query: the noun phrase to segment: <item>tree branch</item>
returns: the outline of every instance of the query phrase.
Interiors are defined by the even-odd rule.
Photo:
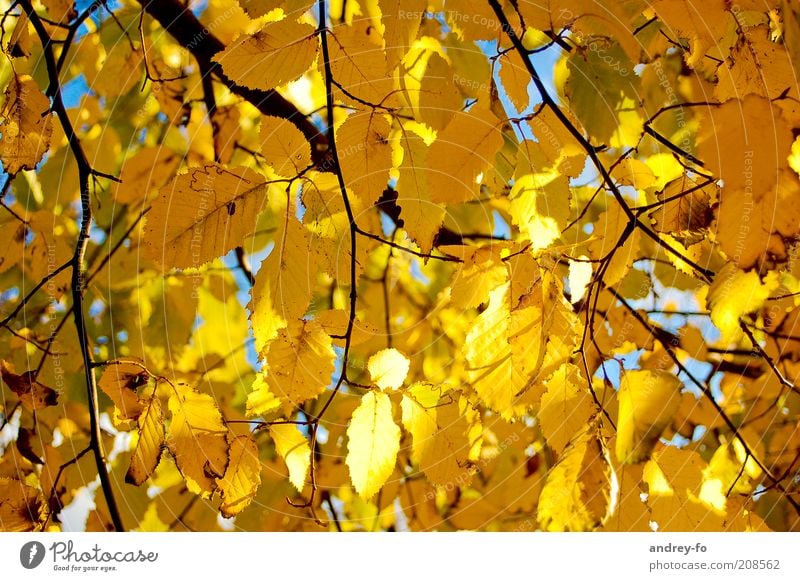
[[[193,55],[202,69],[214,74],[233,93],[249,102],[265,115],[275,116],[289,120],[304,134],[311,144],[313,161],[318,165],[324,160],[328,151],[328,140],[323,132],[319,131],[315,125],[290,102],[274,90],[264,91],[240,86],[227,77],[220,66],[211,59],[225,48],[222,42],[194,16],[192,12],[177,0],[137,0],[145,12],[154,18],[176,41]]]
[[[63,101],[57,65],[52,49],[52,40],[29,0],[20,0],[20,4],[27,14],[42,44],[49,82],[48,94],[52,97],[52,107],[59,119],[78,168],[80,189],[81,215],[80,228],[73,256],[71,260],[72,280],[73,317],[82,358],[87,391],[90,422],[90,446],[93,452],[103,493],[115,531],[124,531],[123,525],[108,474],[99,423],[98,391],[92,363],[92,358],[86,326],[83,298],[85,272],[84,265],[84,257],[89,240],[92,215],[89,181],[95,173],[87,158],[80,142],[75,132]]]

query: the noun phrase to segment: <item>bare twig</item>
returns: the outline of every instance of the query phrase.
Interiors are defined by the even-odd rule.
[[[96,380],[92,364],[92,356],[86,326],[83,299],[85,276],[84,257],[89,240],[92,217],[90,190],[90,180],[93,175],[98,175],[89,162],[73,127],[63,100],[57,65],[53,52],[51,39],[43,23],[38,17],[29,0],[20,0],[20,4],[26,12],[42,44],[48,76],[49,84],[48,94],[52,97],[52,108],[58,117],[78,167],[80,190],[81,212],[80,230],[71,262],[72,278],[73,317],[82,358],[85,379],[87,388],[90,423],[90,446],[93,452],[103,493],[115,530],[120,531],[124,530],[106,465],[99,420],[98,394]]]

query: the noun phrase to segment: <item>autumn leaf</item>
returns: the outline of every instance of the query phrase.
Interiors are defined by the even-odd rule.
[[[230,440],[229,461],[223,478],[216,480],[223,499],[220,509],[221,513],[225,518],[230,518],[238,514],[252,502],[261,483],[261,466],[256,442],[249,436],[238,436]]]
[[[138,418],[138,440],[131,458],[131,464],[126,475],[126,482],[138,486],[145,482],[153,473],[159,463],[164,444],[165,436],[162,409],[158,397],[154,394],[146,404]]]
[[[369,499],[382,487],[393,471],[400,442],[400,428],[394,423],[391,402],[387,394],[370,392],[363,396],[358,407],[354,412],[347,432],[348,440],[348,451],[346,460],[353,486],[362,498]]]
[[[278,453],[284,461],[289,471],[289,480],[299,493],[303,491],[311,460],[311,452],[308,441],[295,424],[275,424],[270,427],[270,436],[274,442]]]
[[[619,393],[619,415],[616,444],[616,459],[624,463],[637,463],[646,460],[666,428],[672,420],[680,404],[680,396],[681,382],[675,375],[662,370],[638,370],[625,372],[622,377]]]
[[[603,524],[616,510],[617,496],[619,492],[616,475],[610,461],[609,455],[604,443],[597,433],[597,422],[591,422],[571,441],[548,476],[539,500],[538,521],[545,530],[556,531],[590,531]]]
[[[222,417],[218,408],[211,396],[197,392],[186,386],[170,395],[168,407],[171,414],[171,419],[167,435],[167,445],[191,490],[198,494],[209,495],[217,486],[215,478],[223,478],[229,462],[229,444],[226,438],[227,431],[222,421]]]
[[[337,132],[338,154],[346,185],[351,189],[368,205],[375,204],[386,188],[392,163],[391,150],[389,142],[389,124],[381,115],[354,114],[346,119]]]
[[[238,240],[251,233],[255,228],[257,215],[262,207],[266,193],[266,181],[252,170],[245,168],[229,169],[209,163],[201,168],[191,168],[188,173],[177,176],[162,188],[147,218],[144,250],[147,256],[163,265],[165,269],[198,267],[234,248]]]
[[[117,362],[106,367],[98,382],[98,386],[113,401],[118,413],[123,419],[136,420],[145,409],[146,405],[141,400],[136,391],[147,384],[151,376],[141,363],[133,362]]]
[[[381,351],[370,357],[367,366],[372,382],[384,391],[397,389],[402,386],[408,373],[410,362],[402,353],[392,347]]]
[[[266,117],[262,121],[259,137],[261,144],[261,152],[268,164],[272,166],[279,175],[289,177],[299,174],[311,165],[311,150],[305,138],[295,125],[286,120],[275,117]]]
[[[291,17],[280,21],[269,23],[253,35],[243,35],[223,51],[214,56],[214,61],[220,64],[225,74],[236,83],[252,89],[268,90],[294,80],[304,73],[312,65],[317,49],[317,41],[311,26],[293,21]]]
[[[39,88],[35,80],[27,75],[18,76],[13,74],[4,94],[4,104],[0,113],[0,130],[2,134],[0,141],[0,158],[5,172],[13,175],[24,169],[34,169],[48,151],[53,128],[49,101]]]
[[[483,173],[492,163],[494,154],[500,147],[502,139],[497,127],[497,122],[487,110],[472,110],[465,113],[459,112],[443,131],[439,133],[427,156],[427,184],[431,201],[435,202],[450,203],[465,202],[477,198]]]
[[[19,397],[20,402],[29,410],[39,410],[48,407],[57,405],[58,399],[58,393],[54,390],[38,382],[35,378],[35,372],[31,371],[26,372],[20,375],[16,374],[6,361],[0,359],[0,379],[2,379],[2,384],[6,386]]]
[[[35,530],[39,527],[43,506],[37,489],[15,479],[3,477],[0,480],[0,530],[8,532],[25,532]]]
[[[271,344],[266,358],[267,364],[267,373],[266,382],[271,392],[277,396],[287,405],[298,405],[321,394],[329,384],[334,368],[335,355],[330,338],[314,320],[307,322],[294,322],[286,329],[280,331],[277,340]]]

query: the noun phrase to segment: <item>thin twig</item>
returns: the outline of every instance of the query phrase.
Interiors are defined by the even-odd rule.
[[[124,530],[107,469],[99,420],[98,391],[92,363],[92,357],[86,325],[83,298],[85,278],[84,256],[89,242],[92,213],[89,181],[92,175],[101,175],[92,168],[73,127],[63,100],[57,65],[52,49],[52,42],[46,29],[34,10],[30,0],[20,0],[20,4],[26,12],[42,44],[49,81],[48,93],[52,98],[52,108],[58,117],[78,167],[81,209],[80,229],[71,263],[72,277],[73,318],[80,347],[87,390],[90,425],[90,446],[93,452],[103,493],[115,530],[120,531]]]

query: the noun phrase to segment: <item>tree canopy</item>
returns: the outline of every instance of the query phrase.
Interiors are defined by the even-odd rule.
[[[795,3],[784,0],[486,0],[3,0],[0,135],[0,530],[225,530],[786,531],[800,528],[800,266],[796,257],[800,232],[800,24]]]

